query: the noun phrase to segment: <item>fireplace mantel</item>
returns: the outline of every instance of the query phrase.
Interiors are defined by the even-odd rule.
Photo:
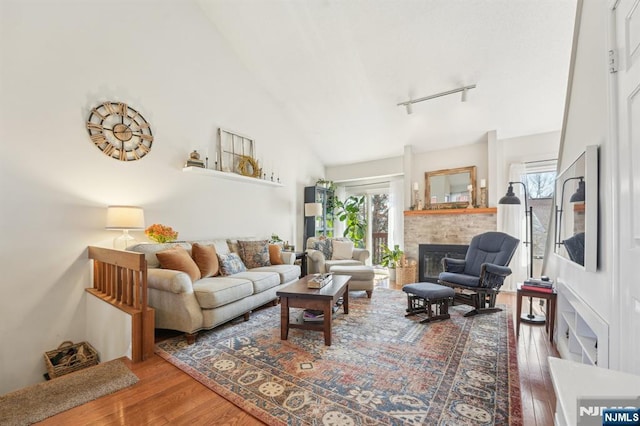
[[[497,207],[490,207],[488,208],[475,208],[453,209],[445,209],[423,210],[412,210],[404,211],[404,216],[412,216],[435,215],[439,215],[448,214],[452,215],[461,214],[493,214],[497,213]]]

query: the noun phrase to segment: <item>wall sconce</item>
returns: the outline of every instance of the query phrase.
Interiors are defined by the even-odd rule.
[[[462,93],[461,98],[461,102],[467,102],[468,90],[476,88],[476,84],[470,85],[455,89],[416,99],[411,99],[407,101],[403,102],[397,104],[397,106],[405,106],[407,114],[412,114],[412,104],[429,100],[457,93]]]
[[[585,187],[584,176],[579,176],[577,177],[571,177],[564,180],[562,187],[560,202],[560,207],[556,206],[556,217],[557,221],[555,242],[556,246],[560,246],[563,244],[561,231],[563,210],[564,197],[565,187],[567,183],[572,180],[579,180],[577,189],[571,196],[569,200],[570,203],[585,202]]]
[[[109,206],[107,212],[107,219],[105,229],[110,230],[120,230],[124,233],[118,237],[114,238],[113,247],[118,248],[125,249],[136,242],[135,238],[129,235],[129,230],[142,230],[145,228],[144,213],[142,208],[131,206]]]

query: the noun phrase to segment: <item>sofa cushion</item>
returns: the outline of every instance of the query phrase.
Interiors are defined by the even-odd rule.
[[[193,282],[201,278],[200,270],[185,248],[180,246],[176,246],[169,249],[157,252],[156,255],[163,269],[168,269],[180,271],[188,274]]]
[[[351,241],[332,240],[332,260],[343,260],[352,259],[353,253],[354,245],[355,244]]]
[[[225,276],[229,276],[237,273],[246,271],[247,269],[238,254],[234,253],[230,253],[228,254],[218,254],[219,261],[221,274]]]
[[[238,251],[243,262],[248,269],[270,265],[269,254],[269,248],[268,241],[264,240],[256,241],[250,241],[238,240]]]
[[[284,264],[284,262],[282,258],[282,246],[279,244],[269,244],[268,248],[269,252],[269,260],[271,265],[280,265]]]
[[[232,302],[242,299],[253,294],[253,284],[250,280],[231,277],[212,277],[199,280],[193,284],[194,293],[201,308],[206,309],[210,309],[225,305]]]
[[[351,281],[373,281],[375,276],[374,268],[370,266],[364,265],[333,265],[329,271],[337,275],[346,275],[351,276]]]
[[[455,273],[445,272],[439,273],[439,281],[445,281],[464,286],[471,287],[479,287],[480,283],[479,277],[470,275]]]
[[[280,284],[282,284],[293,281],[298,279],[301,273],[300,266],[296,265],[286,264],[281,265],[274,265],[263,267],[253,269],[252,271],[256,271],[275,272],[279,275],[280,279]]]
[[[180,246],[184,248],[188,251],[192,250],[191,249],[191,244],[184,242],[178,243],[175,242],[171,243],[145,243],[137,244],[131,247],[128,247],[127,250],[145,254],[145,259],[147,263],[148,268],[160,268],[160,262],[156,255],[157,252],[169,249],[176,246]]]
[[[268,271],[262,271],[250,270],[252,271],[242,272],[234,275],[233,278],[239,278],[251,280],[253,284],[253,293],[256,294],[274,287],[280,284],[280,276],[276,273]]]
[[[228,243],[226,239],[217,239],[206,243],[208,244],[212,244],[215,248],[218,255],[225,255],[231,253]]]
[[[323,253],[325,259],[331,259],[332,257],[332,243],[330,239],[320,239],[322,240],[315,241],[312,248],[319,251]]]
[[[215,276],[219,274],[219,262],[214,245],[205,245],[197,243],[193,243],[192,248],[192,256],[200,271],[203,278]]]

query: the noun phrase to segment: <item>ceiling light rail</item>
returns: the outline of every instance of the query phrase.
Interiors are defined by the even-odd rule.
[[[467,102],[467,96],[468,90],[474,89],[476,88],[476,84],[466,86],[462,87],[439,93],[416,99],[411,99],[407,101],[403,102],[397,104],[397,106],[405,106],[408,115],[412,113],[412,104],[433,99],[436,98],[462,92],[461,101],[463,102]]]

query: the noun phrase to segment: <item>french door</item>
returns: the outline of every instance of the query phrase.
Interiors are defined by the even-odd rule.
[[[614,213],[613,236],[612,309],[614,320],[612,326],[613,347],[618,347],[617,369],[640,375],[640,298],[640,280],[638,276],[638,266],[640,262],[640,0],[611,1],[610,32],[610,43],[614,69],[610,70],[611,88],[612,127],[614,131],[612,138],[613,173],[612,182],[613,204],[618,209]]]

